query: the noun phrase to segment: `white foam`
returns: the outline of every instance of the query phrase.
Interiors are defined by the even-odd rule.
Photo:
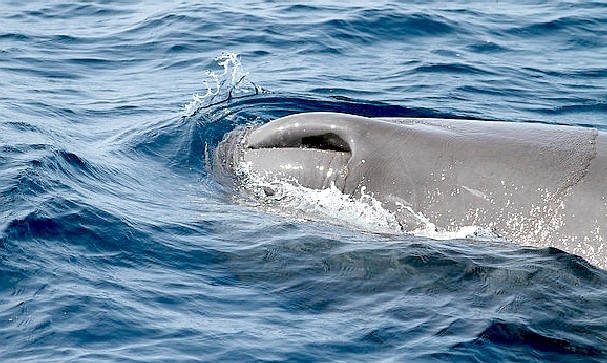
[[[249,197],[248,201],[267,211],[291,218],[327,222],[372,233],[395,234],[408,233],[437,240],[469,239],[492,240],[498,238],[493,232],[474,226],[465,226],[451,231],[439,228],[427,219],[423,214],[413,211],[409,207],[401,206],[407,212],[416,219],[419,227],[413,230],[405,230],[399,220],[396,213],[385,208],[382,203],[363,191],[361,198],[353,198],[344,194],[334,185],[322,190],[307,188],[297,184],[296,180],[288,180],[283,177],[274,175],[262,176],[251,170],[248,164],[242,163],[237,170],[237,174],[242,179],[241,188],[243,193]],[[404,210],[398,210],[401,215]]]

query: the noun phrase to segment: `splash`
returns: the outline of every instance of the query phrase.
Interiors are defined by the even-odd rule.
[[[468,239],[485,241],[499,239],[497,235],[491,231],[475,226],[466,226],[452,231],[439,228],[426,218],[423,214],[414,212],[410,207],[403,206],[417,221],[418,228],[411,230],[405,230],[396,213],[385,208],[382,203],[372,196],[363,192],[359,199],[343,194],[333,183],[328,189],[312,189],[299,185],[296,180],[278,179],[260,175],[251,169],[249,164],[242,162],[235,172],[240,181],[240,188],[246,198],[243,202],[263,209],[269,212],[296,219],[331,223],[367,232],[385,234],[401,234],[406,233],[438,240]]]
[[[311,189],[283,181],[269,181],[251,182],[243,184],[243,189],[263,210],[291,218],[323,222],[327,221],[348,227],[374,233],[395,234],[402,233],[402,229],[398,221],[393,214],[381,207],[381,203],[369,197],[363,197],[357,200],[352,199],[342,193],[338,188],[333,185],[325,189]]]
[[[195,114],[200,110],[226,101],[234,97],[241,97],[259,93],[263,91],[261,87],[246,79],[248,72],[244,71],[238,54],[225,52],[215,58],[218,66],[223,70],[219,72],[208,70],[205,73],[205,77],[202,82],[207,91],[203,94],[197,93],[193,95],[193,100],[188,104],[184,105],[183,116],[191,116]]]

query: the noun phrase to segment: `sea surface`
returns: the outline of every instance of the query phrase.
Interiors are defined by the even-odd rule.
[[[421,236],[375,232],[364,225],[338,223],[329,216],[320,220],[280,214],[243,200],[231,186],[219,182],[212,172],[212,151],[226,133],[241,125],[257,124],[297,112],[330,111],[372,116],[448,117],[580,125],[607,130],[607,3],[603,1],[346,1],[323,0],[294,4],[284,1],[151,1],[97,0],[68,2],[0,0],[0,362],[21,362],[607,362],[607,273],[581,258],[553,248],[534,248],[492,241],[436,240]]]

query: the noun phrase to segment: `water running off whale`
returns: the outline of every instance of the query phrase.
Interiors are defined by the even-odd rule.
[[[437,119],[401,118],[370,118],[334,113],[309,113],[288,116],[254,128],[244,128],[230,133],[219,145],[215,154],[215,167],[218,175],[237,176],[240,180],[254,176],[259,179],[278,180],[316,190],[336,188],[353,200],[370,196],[393,215],[402,229],[408,232],[419,231],[430,226],[445,231],[457,231],[466,226],[476,226],[490,230],[513,242],[535,246],[553,246],[578,255],[603,268],[607,268],[607,135],[591,128],[530,123]],[[272,195],[275,191],[268,187],[265,192]]]

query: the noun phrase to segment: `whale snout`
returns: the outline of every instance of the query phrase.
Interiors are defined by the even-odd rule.
[[[244,153],[246,148],[246,142],[251,131],[249,128],[240,128],[228,133],[216,148],[214,156],[213,170],[216,175],[223,178],[234,178],[240,163],[242,162]]]
[[[322,113],[319,118],[302,117],[298,115],[290,116],[253,128],[238,129],[227,135],[217,148],[215,156],[216,169],[222,174],[230,176],[238,173],[240,169],[271,180],[282,180],[313,189],[323,189],[334,185],[343,191],[347,174],[347,167],[352,155],[355,139],[347,134],[348,128],[326,119],[322,119]]]

